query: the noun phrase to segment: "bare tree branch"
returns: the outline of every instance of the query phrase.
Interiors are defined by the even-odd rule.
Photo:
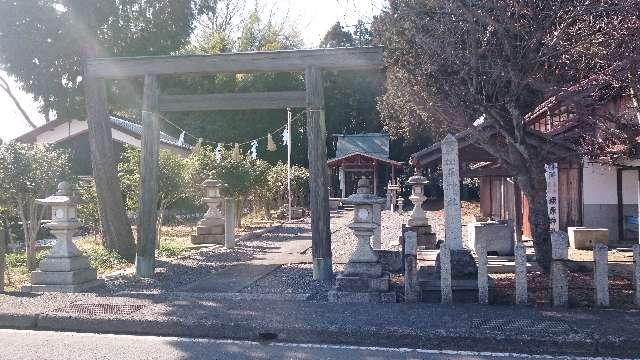
[[[34,130],[38,126],[33,122],[20,103],[13,93],[6,79],[0,74],[0,80],[2,83],[0,86],[14,103],[30,127],[31,126]]]

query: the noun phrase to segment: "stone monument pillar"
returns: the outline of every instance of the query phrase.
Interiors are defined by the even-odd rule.
[[[464,247],[463,248],[462,235],[461,203],[460,198],[460,183],[458,149],[458,143],[454,136],[449,133],[441,143],[444,199],[445,225],[445,240],[451,252],[451,265],[452,279],[460,279],[473,277],[477,276],[477,266],[470,250]]]
[[[390,179],[387,189],[388,196],[390,197],[389,202],[389,209],[390,211],[395,212],[397,209],[398,196],[397,195],[400,190],[400,186],[397,184],[393,184]]]
[[[409,198],[415,206],[408,221],[408,231],[414,231],[417,235],[417,246],[426,249],[436,249],[436,242],[437,244],[436,234],[432,232],[432,230],[422,206],[424,202],[427,198],[424,194],[424,187],[427,183],[427,179],[419,173],[421,172],[417,167],[413,176],[409,178],[408,182],[412,187],[412,194]]]
[[[436,258],[435,271],[426,273],[421,283],[422,295],[425,300],[434,299],[440,299],[444,302],[476,302],[478,298],[478,269],[474,258],[470,250],[463,247],[462,241],[459,164],[457,140],[452,136],[448,135],[441,143],[444,197],[445,225],[445,239]],[[489,278],[488,286],[492,288],[492,283]]]
[[[207,205],[208,209],[203,218],[197,224],[196,233],[191,235],[191,240],[192,244],[225,244],[225,224],[223,215],[219,208],[224,199],[220,196],[220,187],[222,184],[219,180],[207,179],[202,184],[205,194],[201,202]]]
[[[73,193],[73,188],[69,183],[63,182],[58,185],[57,193],[44,199],[37,199],[36,203],[47,206],[51,206],[52,221],[45,225],[56,238],[56,243],[45,258],[41,261],[38,269],[31,273],[31,285],[24,285],[21,291],[32,292],[82,292],[103,285],[104,280],[98,280],[96,270],[90,267],[88,258],[82,254],[72,241],[72,236],[81,225],[76,216],[77,200]]]
[[[371,239],[377,226],[374,222],[374,206],[383,204],[386,199],[370,194],[369,183],[367,179],[363,178],[358,181],[357,192],[346,199],[345,203],[354,205],[354,221],[348,226],[354,233],[357,239],[356,249],[346,265],[342,274],[337,277],[335,287],[329,293],[329,300],[333,302],[372,302],[395,301],[395,293],[389,293],[389,274],[382,271],[382,265],[371,245]]]

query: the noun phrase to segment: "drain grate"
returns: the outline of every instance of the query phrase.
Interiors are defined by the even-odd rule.
[[[549,321],[519,320],[484,319],[473,319],[472,324],[472,328],[490,330],[504,331],[507,330],[526,331],[545,332],[566,332],[571,330],[570,326],[566,323],[562,321]]]
[[[145,307],[145,305],[139,304],[115,304],[93,303],[73,303],[59,309],[55,312],[72,314],[91,315],[93,316],[98,315],[129,315]]]

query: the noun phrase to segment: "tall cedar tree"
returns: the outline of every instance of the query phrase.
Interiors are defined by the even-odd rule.
[[[622,61],[634,63],[638,53],[638,36],[640,7],[637,1],[583,0],[552,1],[542,0],[517,1],[513,0],[476,1],[472,0],[390,0],[389,6],[376,21],[374,28],[378,41],[385,46],[385,61],[387,69],[387,91],[378,103],[387,129],[394,134],[408,137],[426,130],[441,134],[474,128],[473,123],[483,116],[485,123],[494,125],[500,135],[497,140],[489,141],[477,133],[472,139],[494,156],[512,173],[529,201],[534,243],[538,262],[547,270],[550,263],[550,237],[546,198],[545,163],[555,160],[549,157],[549,144],[537,145],[528,140],[523,126],[526,115],[546,99],[577,83]],[[632,66],[630,74],[637,74],[637,67]]]

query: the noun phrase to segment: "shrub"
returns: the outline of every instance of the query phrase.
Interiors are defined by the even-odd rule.
[[[157,252],[159,257],[174,258],[178,257],[191,249],[185,245],[180,244],[171,242],[161,242],[160,246]]]
[[[82,249],[83,254],[88,257],[91,265],[93,267],[100,273],[110,272],[111,271],[129,265],[129,263],[115,251],[110,249],[107,249],[101,246],[94,246]]]

